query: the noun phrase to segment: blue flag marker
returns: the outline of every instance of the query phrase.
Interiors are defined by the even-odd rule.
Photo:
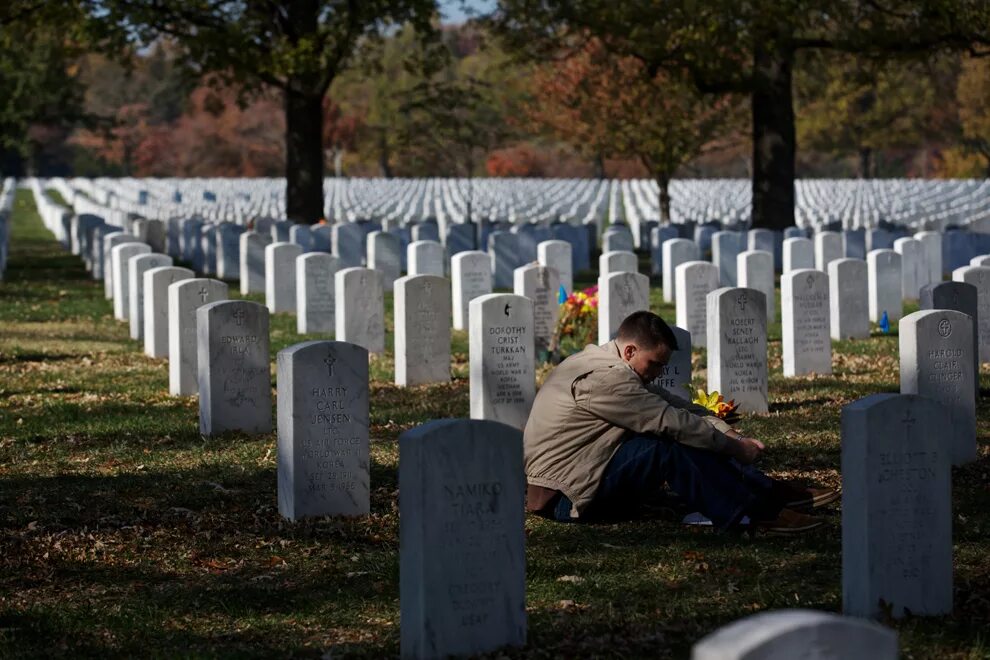
[[[563,304],[567,299],[568,295],[564,286],[560,285],[558,292],[558,304]]]
[[[889,332],[890,328],[890,324],[887,311],[884,310],[881,318],[879,324],[880,328],[885,334]]]

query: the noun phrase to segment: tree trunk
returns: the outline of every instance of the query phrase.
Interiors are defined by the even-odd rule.
[[[298,223],[311,224],[324,217],[323,196],[324,156],[322,141],[322,94],[303,91],[305,85],[295,85],[291,79],[284,93],[286,125],[286,207],[288,219]]]
[[[757,44],[754,55],[754,89],[751,97],[753,132],[752,227],[782,229],[794,225],[794,190],[796,142],[792,87],[793,52],[785,47],[761,44]]]
[[[657,173],[656,180],[658,184],[658,207],[660,211],[660,223],[665,225],[670,223],[670,218],[671,201],[669,193],[670,176],[664,173]]]
[[[393,177],[389,161],[390,154],[385,129],[381,128],[379,131],[379,167],[381,177],[388,179]]]
[[[859,151],[859,159],[860,163],[859,168],[859,177],[863,179],[869,179],[873,178],[873,153],[871,148],[867,147],[862,147]]]
[[[595,157],[593,163],[593,175],[595,179],[601,180],[606,178],[606,173],[604,156],[599,152]]]

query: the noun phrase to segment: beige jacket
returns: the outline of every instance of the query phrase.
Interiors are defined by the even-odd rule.
[[[704,408],[672,395],[661,388],[646,385],[621,357],[615,341],[599,346],[589,345],[580,353],[569,357],[554,369],[538,392],[524,431],[525,470],[529,484],[560,491],[573,503],[572,516],[579,517],[593,499],[606,467],[628,432],[661,434],[685,445],[716,451],[722,451],[729,440],[724,435],[731,427]]]

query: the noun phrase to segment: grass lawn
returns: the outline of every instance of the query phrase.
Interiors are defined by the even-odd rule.
[[[196,399],[169,397],[167,361],[147,358],[122,323],[114,321],[101,284],[89,279],[80,259],[63,252],[37,217],[29,191],[17,193],[6,281],[0,284],[0,657],[46,657],[59,655],[230,656],[377,657],[397,655],[399,630],[397,476],[398,434],[428,419],[468,416],[467,337],[455,331],[452,383],[404,390],[392,385],[391,325],[386,356],[373,358],[371,392],[372,515],[364,519],[286,522],[276,513],[276,435],[200,438]],[[687,657],[692,642],[725,623],[756,612],[797,606],[838,612],[841,605],[840,516],[833,510],[828,530],[794,539],[713,535],[660,519],[594,526],[560,525],[531,517],[526,520],[529,644],[506,657]],[[779,322],[770,329],[770,415],[743,419],[742,428],[769,445],[762,466],[772,473],[838,485],[841,406],[871,393],[898,391],[897,331],[865,341],[835,343],[832,377],[783,379]],[[990,658],[990,406],[984,397],[979,405],[980,460],[953,473],[955,613],[942,618],[910,618],[896,623],[904,658]],[[277,350],[307,338],[295,334],[295,318],[282,314],[272,317],[272,365]],[[673,310],[653,287],[653,310],[672,320]],[[695,383],[704,386],[703,351],[695,351]],[[982,372],[981,384],[990,388],[990,371]]]

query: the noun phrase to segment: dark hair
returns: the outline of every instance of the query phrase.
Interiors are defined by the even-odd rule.
[[[662,343],[668,347],[673,352],[679,349],[676,337],[670,326],[659,316],[649,311],[638,311],[631,314],[623,320],[617,331],[616,337],[618,341],[632,342],[645,349],[650,350]]]

